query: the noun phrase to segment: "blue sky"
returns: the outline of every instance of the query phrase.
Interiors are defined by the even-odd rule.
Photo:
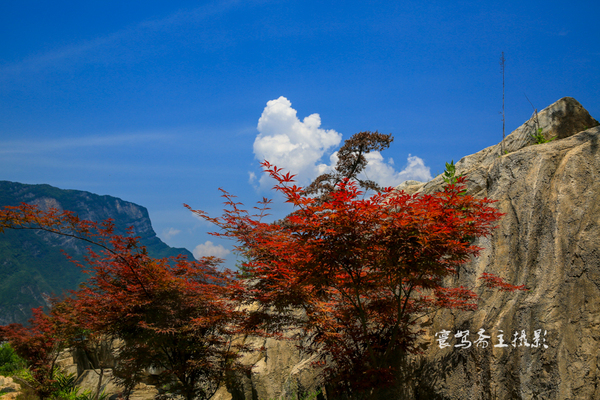
[[[297,1],[293,0],[221,1],[17,1],[0,4],[0,180],[45,184],[115,196],[147,207],[157,234],[170,245],[227,257],[227,265],[233,266],[232,242],[208,236],[215,228],[192,216],[181,203],[206,211],[213,216],[222,214],[221,186],[250,207],[264,196],[273,197],[258,163],[263,157],[297,174],[303,184],[335,162],[334,152],[354,133],[367,130],[394,134],[392,148],[373,157],[367,175],[385,185],[394,185],[406,179],[426,180],[443,171],[445,161],[457,160],[502,140],[502,77],[499,61],[502,51],[506,58],[506,128],[507,134],[529,118],[533,110],[525,94],[538,110],[567,95],[576,98],[596,119],[600,119],[600,35],[598,31],[600,4],[596,1],[399,1]],[[273,213],[281,217],[286,209],[276,202]]]

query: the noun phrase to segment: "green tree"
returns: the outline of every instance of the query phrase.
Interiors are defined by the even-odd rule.
[[[26,367],[25,360],[18,356],[14,350],[8,342],[3,342],[5,343],[0,344],[0,375],[7,376],[11,376],[16,372]]]

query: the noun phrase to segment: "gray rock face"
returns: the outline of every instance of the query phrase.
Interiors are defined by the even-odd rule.
[[[499,157],[504,157],[527,147],[536,145],[532,135],[536,133],[536,128],[540,128],[545,138],[554,140],[544,145],[548,145],[586,130],[600,125],[574,98],[566,97],[561,99],[539,112],[510,134],[499,144],[491,146],[476,153],[464,157],[456,163],[456,174],[465,174],[469,179],[469,194],[485,196],[483,189],[487,185],[485,173],[492,164],[496,163]],[[430,193],[439,189],[443,183],[442,176],[437,176],[433,180],[419,185],[411,185],[409,192],[421,191],[425,193]],[[503,155],[502,150],[506,151]]]
[[[539,118],[558,139],[550,143],[526,146],[498,158],[492,146],[457,163],[457,172],[468,175],[468,193],[497,200],[496,206],[504,215],[492,237],[480,241],[479,246],[484,248],[480,256],[469,263],[455,284],[475,288],[480,285],[475,278],[485,272],[494,273],[517,285],[525,284],[530,290],[526,292],[504,293],[480,289],[480,309],[474,313],[445,312],[438,316],[429,330],[432,346],[427,354],[430,376],[422,378],[421,387],[445,399],[600,399],[600,378],[598,353],[600,341],[600,127],[574,99],[565,98],[539,113]],[[472,342],[478,338],[477,332],[483,328],[491,336],[489,348],[456,349],[457,338],[450,340],[452,347],[441,349],[432,336],[444,329],[454,334],[458,331],[470,330]],[[517,331],[519,339],[525,332],[530,345],[538,328],[544,341],[535,348],[518,340],[515,347],[491,347],[498,344],[498,334],[503,332],[505,342],[510,343]],[[437,190],[438,182],[430,182],[422,187],[423,192]],[[593,124],[597,127],[576,133],[577,129]],[[522,132],[527,123],[512,134]]]
[[[224,400],[289,399],[303,398],[318,391],[320,386],[318,376],[320,371],[311,364],[317,360],[317,356],[307,357],[298,351],[293,341],[284,341],[273,339],[253,339],[251,344],[255,348],[264,348],[264,351],[256,352],[247,355],[241,360],[244,364],[253,366],[252,371],[248,376],[239,376],[235,384],[227,388],[222,388],[211,400]]]
[[[393,398],[424,399],[492,399],[497,400],[534,399],[600,399],[600,126],[573,98],[564,98],[538,113],[539,124],[546,139],[556,137],[552,142],[537,145],[529,138],[536,128],[532,118],[503,141],[508,154],[501,155],[499,144],[463,158],[456,164],[457,172],[467,175],[468,194],[499,200],[495,205],[505,214],[491,237],[479,240],[482,253],[467,264],[452,284],[472,288],[480,295],[479,310],[474,312],[452,311],[440,312],[422,328],[427,332],[420,338],[425,349],[424,355],[410,360],[414,380]],[[308,367],[309,361],[298,354],[292,343],[266,343],[266,356],[248,362],[256,367],[242,384],[246,390],[234,393],[221,392],[215,399],[285,398],[286,384],[294,380],[306,387],[317,387],[316,372]],[[493,273],[516,285],[526,284],[530,291],[507,293],[483,288],[477,278],[484,272]],[[441,189],[443,181],[439,176],[428,183],[403,185],[410,192],[430,193]],[[469,348],[457,347],[462,339],[455,337],[458,331],[468,331]],[[442,330],[448,331],[450,347],[440,348],[438,340]],[[487,347],[475,345],[481,329],[489,336]],[[507,347],[499,347],[501,333]],[[538,329],[539,339],[534,338]]]
[[[122,388],[116,385],[110,368],[102,371],[98,370],[86,369],[77,379],[76,384],[82,392],[87,392],[95,394],[98,388],[98,382],[102,373],[102,381],[100,387],[100,393],[104,393],[109,399],[118,399],[122,394]],[[154,386],[140,383],[133,390],[129,397],[130,400],[149,400],[154,399],[159,392]]]

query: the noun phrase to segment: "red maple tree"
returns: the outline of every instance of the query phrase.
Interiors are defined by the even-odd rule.
[[[214,218],[199,210],[191,211],[223,229],[212,234],[237,239],[238,249],[248,260],[243,264],[244,300],[262,306],[253,315],[255,321],[271,331],[281,332],[294,327],[305,351],[321,354],[326,382],[336,393],[353,398],[377,398],[378,389],[393,384],[398,361],[404,354],[419,352],[414,343],[419,331],[418,319],[440,308],[471,310],[476,309],[478,296],[469,288],[445,286],[445,279],[456,274],[460,266],[482,249],[474,245],[475,238],[489,235],[501,214],[491,206],[492,200],[475,198],[463,193],[465,177],[459,177],[438,193],[410,195],[387,187],[369,198],[364,199],[355,182],[344,179],[327,196],[311,197],[294,183],[293,176],[264,161],[262,165],[277,183],[274,189],[283,194],[287,202],[295,206],[295,211],[279,222],[269,223],[263,221],[269,202],[264,198],[257,214],[250,215],[233,196],[223,191],[227,207],[222,217]],[[512,290],[525,288],[508,284],[498,278],[486,274],[486,285]]]
[[[233,370],[242,369],[236,360],[246,348],[233,342],[243,313],[232,299],[231,293],[236,284],[230,271],[217,269],[218,259],[210,257],[191,262],[183,257],[157,259],[149,256],[144,246],[140,245],[137,237],[114,234],[114,225],[110,220],[99,223],[81,220],[72,212],[53,209],[46,212],[27,204],[16,207],[6,207],[0,211],[0,229],[38,229],[83,240],[94,246],[89,248],[84,263],[77,263],[91,276],[79,290],[72,292],[71,297],[55,304],[47,317],[39,310],[35,312],[34,327],[28,329],[18,325],[3,326],[2,333],[20,355],[25,357],[34,368],[53,373],[53,360],[50,356],[39,357],[39,361],[26,355],[30,353],[49,354],[55,348],[54,339],[67,337],[71,346],[107,338],[118,340],[119,346],[113,373],[128,394],[144,377],[144,371],[152,367],[156,371],[155,382],[159,388],[166,388],[164,395],[178,395],[188,400],[210,398]],[[18,338],[26,334],[45,342],[38,344]]]
[[[199,262],[193,262],[181,257],[173,259],[151,259],[144,251],[131,253],[119,248],[117,257],[106,253],[102,256],[92,252],[87,258],[88,270],[93,274],[81,289],[74,293],[75,301],[79,313],[92,321],[90,329],[120,339],[124,344],[119,350],[114,374],[128,390],[132,389],[140,380],[143,369],[152,368],[160,372],[153,378],[159,387],[168,386],[170,395],[179,395],[188,400],[210,398],[224,381],[228,372],[240,367],[236,362],[239,353],[243,348],[233,343],[234,335],[239,333],[237,321],[243,316],[231,299],[231,293],[234,282],[230,273],[217,270],[215,259],[206,259]]]
[[[55,364],[60,353],[67,346],[68,340],[56,326],[54,319],[43,312],[42,308],[32,309],[33,316],[30,320],[30,324],[27,328],[19,324],[11,324],[7,326],[0,326],[0,339],[8,341],[16,353],[27,362],[32,377],[29,381],[24,382],[32,388],[41,400],[48,398],[56,391]]]

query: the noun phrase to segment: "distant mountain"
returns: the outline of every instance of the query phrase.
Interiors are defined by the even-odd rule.
[[[31,308],[48,305],[48,301],[51,296],[60,296],[65,290],[75,289],[86,277],[77,266],[67,260],[59,249],[63,249],[75,258],[82,259],[87,245],[79,241],[44,232],[11,230],[5,230],[0,236],[0,325],[16,322],[25,323],[31,316]],[[156,257],[184,255],[193,260],[193,256],[187,249],[170,247],[159,239],[154,231],[146,208],[111,196],[101,196],[89,192],[74,190],[64,190],[48,185],[30,185],[7,181],[0,181],[0,207],[18,205],[22,203],[34,204],[45,210],[53,207],[62,210],[74,211],[81,219],[100,221],[110,218],[114,220],[116,233],[125,233],[126,229],[133,226],[135,234],[141,238],[140,243],[146,246],[150,255]]]

